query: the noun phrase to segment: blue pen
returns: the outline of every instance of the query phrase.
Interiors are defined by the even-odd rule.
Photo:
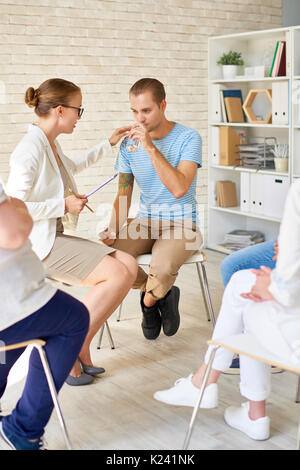
[[[95,189],[93,191],[86,195],[86,198],[88,198],[100,189],[113,180],[118,176],[118,173],[115,174],[110,178]]]

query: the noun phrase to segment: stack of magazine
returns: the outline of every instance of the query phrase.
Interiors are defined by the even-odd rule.
[[[224,241],[221,245],[225,248],[232,251],[236,251],[258,243],[264,242],[265,240],[264,236],[262,232],[258,231],[244,230],[238,229],[233,231],[226,234],[224,240]]]

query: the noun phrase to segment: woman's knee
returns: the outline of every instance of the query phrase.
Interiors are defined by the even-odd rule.
[[[136,279],[138,271],[138,264],[135,258],[131,255],[127,253],[118,250],[112,255],[114,255],[114,259],[120,263],[126,268],[125,273],[126,276],[131,283],[132,284]]]

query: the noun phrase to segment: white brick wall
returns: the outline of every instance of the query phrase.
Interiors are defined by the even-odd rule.
[[[24,104],[23,95],[28,86],[36,87],[47,78],[58,77],[72,80],[82,88],[85,113],[73,136],[62,136],[60,140],[66,153],[71,156],[109,136],[114,128],[132,121],[128,100],[128,90],[137,79],[147,76],[158,78],[165,84],[167,93],[167,117],[197,129],[203,138],[203,168],[199,172],[198,195],[202,229],[205,225],[207,190],[207,41],[209,36],[244,31],[280,27],[282,18],[282,0],[152,0],[30,0],[0,0],[0,175],[4,182],[7,178],[9,156],[33,119],[33,112]],[[98,169],[90,169],[76,179],[82,193],[87,192],[113,172],[113,162],[106,158]],[[98,217],[85,210],[80,219],[79,234],[95,238]],[[91,205],[101,213],[100,203],[109,203],[113,201],[116,184],[112,184],[91,199]],[[5,95],[1,92],[5,86]]]

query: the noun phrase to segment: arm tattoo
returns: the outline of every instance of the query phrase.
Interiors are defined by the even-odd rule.
[[[124,192],[130,187],[133,187],[134,179],[134,178],[133,174],[121,173],[119,175],[119,191]]]

